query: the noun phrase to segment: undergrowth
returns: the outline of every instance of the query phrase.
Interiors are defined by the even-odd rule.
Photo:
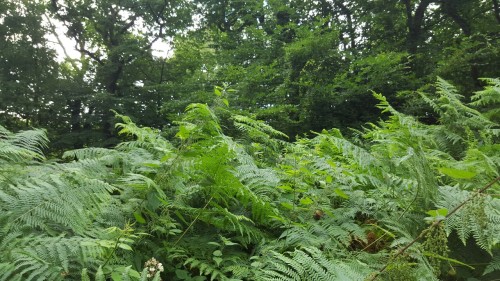
[[[376,280],[462,280],[468,278],[487,281],[500,270],[499,246],[500,220],[499,184],[495,182],[481,193],[476,191],[499,177],[500,153],[498,115],[494,113],[500,102],[500,80],[487,78],[488,87],[472,96],[473,102],[467,105],[455,88],[444,80],[438,79],[435,94],[419,93],[439,117],[438,124],[427,125],[412,117],[396,111],[381,94],[374,94],[386,119],[355,133],[353,138],[347,139],[336,129],[315,132],[315,138],[299,138],[291,144],[285,136],[262,121],[233,113],[228,106],[230,92],[217,86],[214,104],[190,104],[178,124],[175,139],[166,139],[161,131],[137,126],[129,117],[117,114],[119,133],[128,139],[113,148],[86,148],[66,152],[61,159],[44,159],[43,150],[49,140],[42,129],[14,133],[0,127],[0,280]],[[475,253],[464,258],[463,251],[468,249]]]

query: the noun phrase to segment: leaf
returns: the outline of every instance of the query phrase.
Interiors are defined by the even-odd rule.
[[[469,268],[473,270],[475,269],[475,268],[467,264],[457,260],[447,257],[435,253],[427,252],[422,253],[426,256],[427,256],[440,259],[443,260],[453,263],[461,265]]]
[[[95,276],[95,281],[105,281],[105,277],[104,273],[102,269],[102,267],[101,265],[98,269],[98,270]]]
[[[349,196],[343,192],[340,188],[335,188],[334,191],[336,194],[342,198],[347,199],[349,199]]]
[[[332,176],[328,175],[325,180],[327,184],[328,183],[332,183],[333,181],[333,180]]]
[[[214,87],[214,94],[220,97],[221,95],[222,97],[222,88],[218,86]]]
[[[122,279],[122,274],[121,276],[120,272],[118,272],[114,271],[113,273],[112,271],[111,277],[113,281],[121,281]]]
[[[445,219],[448,213],[448,209],[444,208],[440,208],[442,209],[435,210],[431,210],[426,212],[431,217],[426,217],[424,220],[430,223],[434,222],[435,221],[440,221]]]
[[[81,281],[90,281],[90,277],[89,277],[87,268],[83,268],[81,274]]]
[[[294,207],[291,203],[285,202],[281,202],[281,206],[285,208],[290,210],[294,208]]]
[[[131,246],[128,245],[123,243],[118,243],[118,247],[125,250],[133,251],[133,248],[132,250]]]
[[[219,257],[222,256],[222,252],[220,250],[216,250],[213,252],[213,256]]]
[[[188,279],[189,276],[187,271],[185,270],[176,269],[175,271],[176,277],[182,280],[184,280]]]
[[[438,171],[450,177],[460,179],[469,179],[474,177],[475,175],[476,177],[476,173],[468,171],[451,168],[443,167],[439,168],[438,167]]]
[[[442,209],[435,210],[431,210],[427,212],[426,213],[433,217],[446,217],[447,213],[448,215],[448,210],[445,208],[440,208]]]
[[[314,203],[312,199],[308,197],[304,197],[306,198],[299,199],[301,200],[299,201],[301,205],[309,205]]]
[[[177,132],[176,137],[180,138],[182,140],[188,139],[192,130],[192,127],[188,126],[184,124],[179,127],[179,131]]]
[[[217,266],[220,266],[220,264],[223,260],[223,259],[219,257],[215,257],[212,259],[216,262]]]
[[[140,273],[138,271],[131,269],[129,269],[128,274],[130,276],[134,278],[139,279],[140,277]]]
[[[444,208],[441,208],[437,210],[437,213],[439,216],[446,217],[448,213],[448,209]]]
[[[134,215],[135,218],[138,223],[145,224],[146,222],[146,221],[140,212],[135,212]]]
[[[288,185],[280,185],[282,186],[278,186],[278,188],[283,190],[286,191],[293,191],[293,188]]]

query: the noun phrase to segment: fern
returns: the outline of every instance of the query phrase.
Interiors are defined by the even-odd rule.
[[[12,161],[17,162],[28,161],[34,159],[42,160],[44,158],[42,150],[47,146],[48,140],[45,130],[37,130],[23,131],[15,134],[0,126],[0,164]]]
[[[492,249],[500,243],[499,237],[493,233],[500,233],[500,200],[486,195],[481,195],[459,211],[456,215],[447,219],[445,225],[448,233],[455,230],[463,243],[465,244],[469,237],[473,237],[479,246],[490,253],[492,253]],[[466,201],[471,197],[471,192],[460,190],[456,187],[442,187],[440,199],[438,203],[438,207],[450,210],[459,205],[461,202]]]
[[[477,108],[483,108],[483,115],[490,119],[492,121],[498,123],[500,120],[498,117],[500,114],[500,110],[498,105],[500,104],[500,78],[492,78],[488,79],[487,78],[483,79],[487,84],[484,90],[476,92],[471,98],[472,102],[469,104]],[[494,131],[496,136],[500,134],[498,127]]]
[[[68,278],[77,278],[76,273],[83,267],[94,267],[103,260],[107,252],[108,246],[104,245],[111,245],[108,241],[104,240],[74,236],[69,238],[62,236],[57,237],[37,236],[19,237],[2,246],[2,252],[7,255],[11,262],[12,271],[3,271],[0,275],[0,280],[10,280],[13,278],[22,278],[22,280],[62,280]]]
[[[93,179],[87,179],[79,176],[78,174],[58,175],[52,174],[45,179],[39,178],[36,180],[26,180],[15,185],[11,185],[0,191],[0,201],[2,201],[3,211],[8,213],[9,217],[6,223],[2,229],[2,233],[6,233],[13,229],[28,226],[32,228],[40,228],[46,231],[65,230],[65,228],[54,228],[53,224],[64,226],[68,229],[78,234],[82,233],[88,228],[93,216],[110,200],[109,195],[115,188],[107,183]],[[87,187],[82,190],[81,186]]]
[[[498,255],[496,255],[489,264],[488,264],[483,273],[483,275],[489,274],[495,271],[500,271],[500,256]]]
[[[160,273],[150,277],[141,265],[153,255],[165,264],[164,278],[176,280],[373,280],[379,276],[387,280],[437,280],[440,276],[433,266],[444,260],[455,261],[444,251],[434,251],[431,236],[421,243],[414,241],[426,227],[425,214],[440,209],[451,210],[469,198],[476,186],[499,175],[497,118],[479,111],[495,109],[498,81],[492,79],[484,91],[476,93],[473,104],[464,104],[455,88],[443,80],[438,80],[436,94],[420,94],[439,115],[439,125],[427,125],[394,109],[383,95],[375,94],[385,118],[348,138],[335,129],[318,133],[312,139],[298,138],[293,144],[282,141],[285,136],[262,121],[232,113],[219,88],[217,107],[201,104],[190,104],[179,123],[174,141],[166,139],[161,131],[136,125],[129,117],[118,114],[120,134],[127,140],[112,148],[87,148],[64,152],[63,161],[45,161],[42,153],[47,141],[42,130],[12,133],[0,126],[0,280],[109,280],[160,280]],[[500,216],[497,187],[492,187],[488,192],[465,204],[459,212],[442,222],[448,235],[455,231],[463,242],[472,242],[492,254],[492,260],[485,273],[497,270]],[[451,257],[456,249],[440,231],[440,245],[449,245]]]
[[[262,276],[257,280],[326,280],[363,280],[369,273],[363,265],[359,264],[351,264],[340,261],[333,261],[324,256],[320,250],[316,248],[311,247],[309,248],[296,249],[295,251],[284,254],[275,252],[271,252],[271,258],[273,259],[268,261],[268,265],[262,271]]]
[[[83,149],[72,154],[82,160],[66,163],[51,163],[29,162],[33,159],[42,160],[41,150],[45,144],[46,139],[42,130],[32,133],[8,134],[2,129],[2,136],[9,135],[4,139],[0,140],[2,144],[7,143],[10,147],[7,165],[23,165],[24,173],[5,174],[5,163],[0,161],[0,173],[4,178],[0,190],[0,221],[2,225],[0,232],[0,251],[4,254],[0,258],[1,271],[0,280],[51,280],[76,279],[82,268],[86,267],[97,268],[97,264],[115,256],[115,251],[110,250],[117,245],[126,245],[114,242],[115,237],[104,230],[104,226],[124,224],[120,222],[104,219],[109,213],[116,201],[111,194],[119,190],[110,183],[108,163],[105,158],[112,154],[96,150],[85,158]],[[94,158],[105,159],[100,162]],[[11,157],[14,150],[16,157]],[[36,144],[42,147],[36,149]]]

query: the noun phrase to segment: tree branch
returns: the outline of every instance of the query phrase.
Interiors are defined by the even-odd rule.
[[[53,34],[62,50],[64,54],[67,61],[69,61],[72,66],[75,70],[78,70],[79,69],[75,62],[69,55],[64,45],[60,39],[59,35],[57,34],[55,26],[50,19],[50,17],[46,14],[44,13],[43,15],[49,24],[52,35]]]
[[[471,30],[471,26],[469,24],[459,13],[456,6],[452,2],[444,0],[442,3],[443,11],[451,18],[452,18],[455,23],[458,24],[465,36],[470,36],[472,32]]]
[[[87,55],[94,60],[100,64],[100,65],[104,65],[104,61],[101,60],[97,55],[97,54],[91,52],[83,48],[79,48],[78,43],[74,48],[81,52]]]

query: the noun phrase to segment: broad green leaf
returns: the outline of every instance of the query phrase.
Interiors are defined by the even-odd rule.
[[[117,271],[111,273],[111,277],[113,281],[122,281],[122,276],[120,272],[115,272]]]
[[[281,202],[281,206],[283,206],[285,208],[290,210],[294,208],[295,207],[291,204],[287,202]]]
[[[293,188],[291,186],[287,185],[280,185],[282,186],[278,186],[278,188],[283,190],[286,191],[293,191]]]
[[[448,213],[448,209],[444,208],[441,208],[437,210],[437,214],[440,216],[446,217]]]
[[[437,169],[439,170],[438,171],[450,177],[460,179],[469,179],[474,177],[475,175],[476,177],[476,173],[464,170],[455,169],[453,168],[442,167]]]
[[[134,278],[135,278],[139,279],[140,277],[140,273],[138,271],[131,269],[129,269],[128,274],[130,276]]]
[[[188,271],[184,270],[176,269],[175,272],[176,277],[182,280],[185,280],[189,278],[189,276]]]
[[[340,188],[335,188],[334,191],[337,195],[345,199],[348,199],[349,197],[348,195],[343,192]]]
[[[333,180],[332,176],[328,175],[325,180],[327,184],[328,183],[332,183],[333,181]]]
[[[213,259],[216,263],[218,267],[220,264],[223,260],[223,259],[219,257],[214,257]]]
[[[123,243],[118,243],[118,247],[122,249],[132,251],[133,249],[132,250],[131,246],[128,245]]]
[[[312,199],[308,197],[304,197],[306,198],[299,199],[301,200],[299,201],[301,205],[309,205],[314,203]]]
[[[426,213],[433,217],[437,217],[439,216],[444,217],[448,214],[448,210],[445,208],[440,208],[442,209],[432,210],[431,210],[427,212]]]
[[[135,212],[134,215],[135,218],[138,223],[145,224],[146,222],[146,221],[140,212]]]
[[[427,212],[426,213],[431,216],[429,217],[424,218],[425,221],[429,223],[432,223],[436,221],[440,221],[445,219],[448,213],[448,210],[444,208],[440,208],[442,209],[434,210],[430,210]]]
[[[215,95],[220,96],[218,97],[222,96],[222,90],[221,92],[222,88],[217,86],[214,88],[214,91]]]

